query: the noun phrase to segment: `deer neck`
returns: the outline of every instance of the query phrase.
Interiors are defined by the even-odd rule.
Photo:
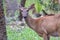
[[[36,28],[35,23],[35,19],[34,19],[30,16],[28,14],[28,16],[24,18],[27,24],[30,28],[35,29]]]

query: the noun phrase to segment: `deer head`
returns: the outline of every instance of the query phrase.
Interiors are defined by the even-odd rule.
[[[34,4],[32,4],[29,8],[23,7],[20,5],[20,10],[22,14],[23,17],[27,17],[28,13],[30,9],[34,8]]]

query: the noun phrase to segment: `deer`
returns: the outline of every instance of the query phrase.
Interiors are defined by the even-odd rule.
[[[35,19],[30,16],[29,14],[29,10],[33,8],[33,5],[32,5],[28,8],[20,6],[19,10],[20,9],[19,11],[21,11],[22,15],[25,20],[25,21],[28,26],[29,27],[33,30],[41,37],[43,37],[43,40],[50,40],[50,36],[56,37],[60,37],[60,14],[50,15],[52,16],[46,16],[40,17]]]
[[[51,16],[55,14],[50,14],[46,13],[46,12],[43,8],[42,11],[44,13],[41,14],[37,12],[36,13],[36,9],[34,5],[36,4],[33,4],[32,13],[35,17],[40,17],[47,16]],[[18,18],[20,17],[21,25],[22,26],[26,25],[23,23],[24,19],[22,19],[22,15],[20,14]],[[22,5],[21,4],[21,6],[22,6]],[[29,7],[29,9],[30,9],[30,8]]]

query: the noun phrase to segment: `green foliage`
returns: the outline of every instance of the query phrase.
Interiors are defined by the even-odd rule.
[[[35,3],[35,0],[27,0],[25,4],[25,7],[29,7],[31,4]]]
[[[7,5],[4,5],[5,1],[6,0],[3,0],[3,3],[4,13],[6,16],[6,7],[5,6]]]
[[[44,6],[40,4],[39,0],[27,0],[26,3],[25,7],[26,6],[27,7],[34,3],[35,5],[36,11],[39,12],[43,9],[44,9]]]
[[[48,9],[49,10],[50,9],[54,11],[59,11],[60,9],[59,5],[60,6],[55,0],[54,4],[53,1],[49,0],[39,0],[41,4],[46,8],[44,9]]]
[[[40,12],[42,10],[42,6],[39,2],[39,0],[37,0],[35,3],[35,7],[37,12]]]

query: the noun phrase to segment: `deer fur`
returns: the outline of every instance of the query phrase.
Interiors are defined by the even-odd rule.
[[[41,17],[35,19],[31,17],[28,13],[31,8],[32,10],[32,6],[31,5],[29,10],[29,8],[21,7],[20,8],[21,12],[22,10],[22,15],[25,20],[27,25],[32,29],[41,37],[43,37],[43,40],[50,40],[50,36],[59,37],[60,35],[60,14],[56,14],[51,16],[47,16]]]

